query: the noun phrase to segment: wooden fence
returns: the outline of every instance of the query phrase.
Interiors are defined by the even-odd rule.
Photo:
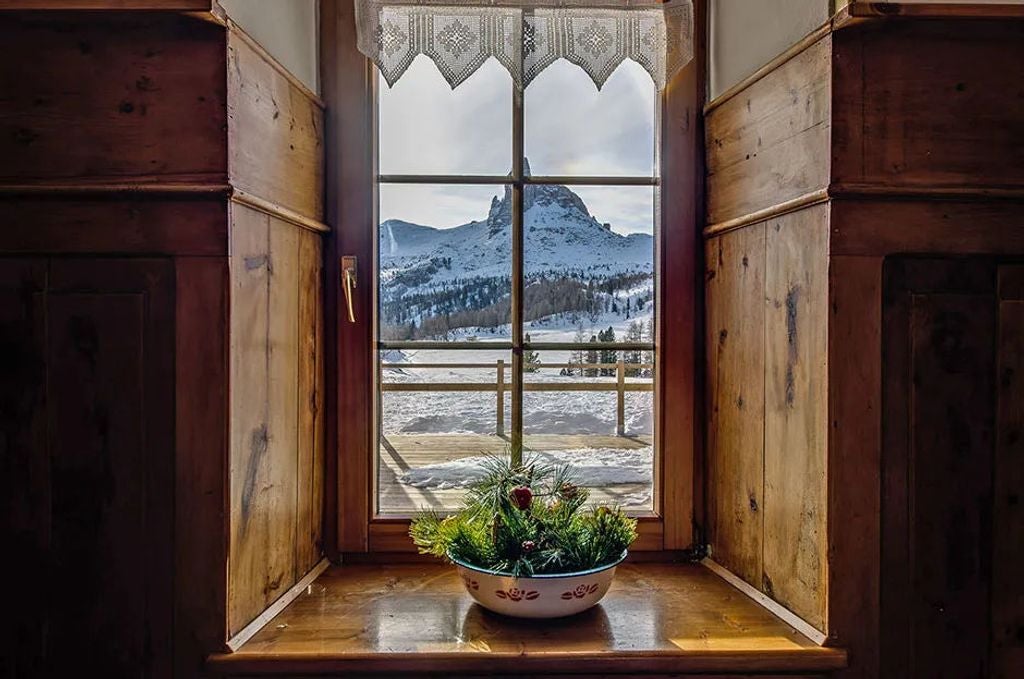
[[[391,369],[478,369],[494,368],[497,372],[495,382],[439,382],[403,383],[385,382],[382,378],[378,380],[381,390],[387,392],[496,392],[496,433],[502,437],[505,432],[504,413],[505,393],[511,390],[511,385],[506,379],[506,370],[511,366],[505,361],[500,359],[492,363],[379,363],[380,370]],[[619,437],[625,434],[625,392],[653,392],[653,380],[646,382],[626,382],[627,368],[639,370],[653,369],[653,363],[628,363],[621,359],[614,363],[578,363],[536,364],[536,369],[615,370],[616,382],[534,382],[524,381],[523,392],[570,392],[575,391],[598,392],[613,392],[617,393],[616,430]]]

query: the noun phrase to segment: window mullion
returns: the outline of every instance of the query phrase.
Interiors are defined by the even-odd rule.
[[[513,159],[512,168],[513,182],[511,191],[512,267],[511,306],[512,364],[511,405],[511,438],[513,462],[520,463],[522,455],[523,427],[523,389],[524,361],[523,344],[524,244],[523,214],[524,126],[523,89],[515,87],[512,99],[513,111],[512,119],[513,123]]]

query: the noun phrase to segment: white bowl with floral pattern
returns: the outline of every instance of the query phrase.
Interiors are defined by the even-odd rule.
[[[591,570],[564,574],[548,574],[517,578],[510,575],[477,567],[457,560],[453,560],[468,593],[483,607],[500,614],[525,618],[554,618],[572,615],[590,608],[599,602],[608,591],[617,567],[626,557],[626,551],[614,562]]]

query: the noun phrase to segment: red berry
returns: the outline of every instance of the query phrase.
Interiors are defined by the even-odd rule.
[[[527,540],[522,543],[521,547],[524,553],[531,553],[536,547],[535,542],[531,540]]]
[[[511,492],[511,497],[516,506],[521,510],[525,510],[529,508],[533,497],[532,492],[529,487],[523,486],[514,488]]]

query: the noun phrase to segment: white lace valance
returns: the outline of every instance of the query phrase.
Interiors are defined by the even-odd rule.
[[[524,87],[546,67],[562,58],[584,69],[599,89],[624,59],[630,59],[640,64],[651,76],[659,89],[692,58],[692,0],[355,0],[359,49],[377,65],[386,81],[392,86],[420,53],[430,57],[453,89],[471,75],[492,56],[510,72],[516,85]]]

